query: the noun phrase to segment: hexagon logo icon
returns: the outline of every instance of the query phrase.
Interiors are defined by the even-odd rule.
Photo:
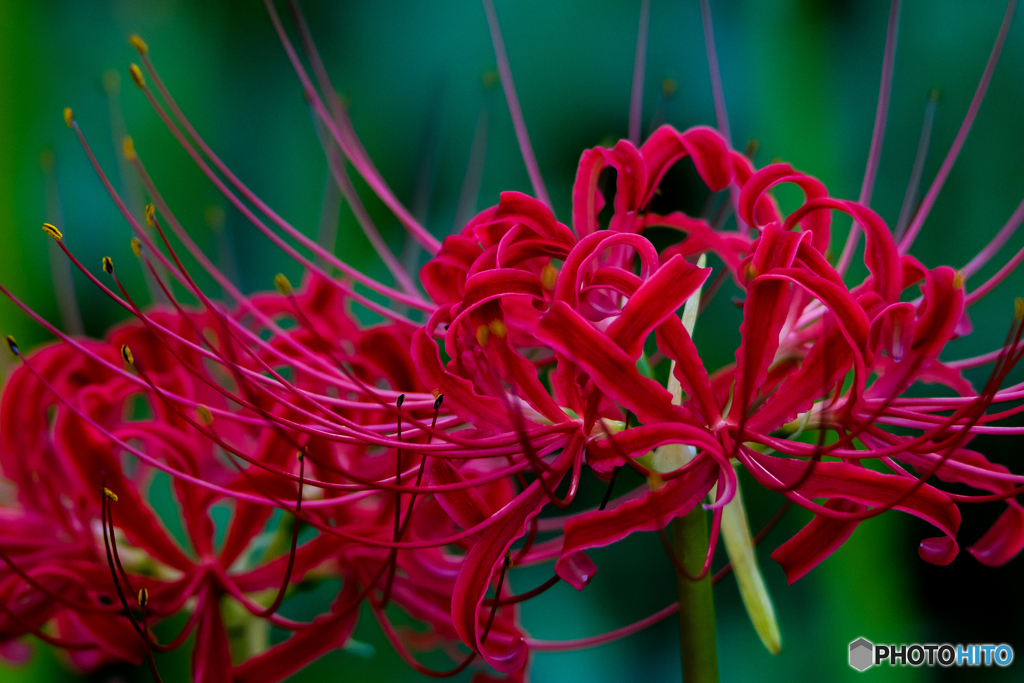
[[[873,665],[873,644],[864,638],[859,638],[849,644],[849,665],[853,668],[862,672]]]

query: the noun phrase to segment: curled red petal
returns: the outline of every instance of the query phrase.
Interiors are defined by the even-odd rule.
[[[579,591],[587,584],[583,579],[591,577],[596,569],[585,571],[594,565],[585,555],[584,550],[610,545],[637,531],[652,531],[664,528],[672,518],[686,514],[706,495],[718,478],[718,466],[709,456],[694,460],[685,475],[672,479],[638,499],[628,501],[610,510],[591,511],[574,516],[565,525],[565,539],[561,553],[555,565],[555,571],[564,580]]]

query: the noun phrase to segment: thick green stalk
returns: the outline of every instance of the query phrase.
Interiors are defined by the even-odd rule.
[[[683,683],[717,683],[719,679],[718,670],[714,603],[710,573],[698,581],[692,581],[678,572],[676,577],[679,606],[680,644]],[[686,515],[673,521],[673,547],[680,564],[691,577],[699,574],[703,565],[708,544],[708,533],[706,513],[699,503]]]
[[[677,589],[679,604],[680,644],[683,679],[684,683],[718,683],[718,670],[714,605],[710,574],[699,581],[692,581],[677,572]],[[705,511],[699,503],[688,514],[673,521],[673,546],[675,554],[687,574],[694,576],[701,572],[708,546],[709,536]],[[654,469],[667,472],[678,469],[693,457],[693,448],[681,444],[668,444],[658,449],[653,458]],[[693,334],[700,298],[700,288],[686,301],[682,318],[683,324],[689,334]],[[673,361],[668,380],[668,389],[672,394],[674,403],[681,404],[683,390],[674,375],[675,365]],[[705,255],[700,256],[697,266],[705,267]]]

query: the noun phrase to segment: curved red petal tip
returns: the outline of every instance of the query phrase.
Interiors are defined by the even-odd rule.
[[[528,652],[525,641],[522,637],[516,637],[504,651],[496,655],[489,652],[485,654],[486,661],[496,670],[502,673],[509,673],[517,671],[523,668],[527,660]]]
[[[919,549],[919,554],[922,559],[932,564],[939,565],[947,565],[952,562],[958,552],[958,546],[954,539],[949,537],[944,536],[942,537],[928,538],[921,541]]]
[[[968,548],[968,552],[981,563],[987,566],[1001,566],[1017,555],[1024,546],[1024,510],[1018,505],[1011,504],[984,535],[973,545]]]
[[[577,590],[580,591],[590,582],[597,571],[597,567],[589,557],[583,552],[574,552],[558,559],[555,566],[555,572],[560,578]]]

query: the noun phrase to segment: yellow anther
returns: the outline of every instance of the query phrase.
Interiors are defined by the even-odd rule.
[[[114,269],[112,259],[106,256],[102,258],[102,268],[105,273],[113,275]]]
[[[212,425],[214,419],[212,413],[206,406],[200,405],[195,408],[196,413],[199,418],[204,424],[208,426]]]
[[[114,502],[118,502],[118,496],[109,489],[104,486],[103,492],[105,496]]]
[[[542,270],[540,275],[542,286],[549,291],[553,291],[556,285],[558,276],[558,272],[554,267],[547,263]]]
[[[48,173],[53,171],[55,166],[55,157],[53,151],[49,149],[44,149],[40,154],[40,165],[44,171]]]
[[[486,345],[489,339],[489,331],[487,326],[482,325],[477,328],[475,333],[476,339],[481,346]]]
[[[488,326],[490,333],[499,338],[505,338],[508,332],[506,324],[501,320],[496,319],[490,322]]]
[[[8,346],[12,354],[16,356],[19,355],[18,347],[16,341],[14,337],[9,334],[6,339]]]
[[[155,207],[151,204],[147,204],[144,211],[146,224],[152,228],[155,224]]]
[[[490,88],[499,82],[500,78],[499,72],[495,69],[492,69],[484,72],[481,77],[481,82],[485,88]]]
[[[1014,302],[1014,310],[1015,316],[1018,321],[1024,321],[1024,298],[1016,297]],[[9,341],[12,338],[8,337]]]
[[[141,37],[136,34],[129,35],[129,41],[134,48],[141,54],[146,54],[148,51],[148,45]]]
[[[135,85],[141,89],[145,89],[145,79],[138,65],[133,63],[129,67],[129,73]]]
[[[274,278],[274,286],[277,291],[284,296],[289,296],[292,292],[292,285],[286,276],[282,273],[278,273]]]
[[[123,146],[123,153],[126,160],[131,161],[135,160],[137,156],[134,145],[134,142],[131,136],[125,136],[122,142]]]
[[[759,149],[760,144],[758,139],[753,138],[748,141],[743,153],[745,157],[749,159],[753,159]]]
[[[66,106],[63,111],[63,116],[66,124],[69,128],[73,128],[74,124],[74,117],[72,109]]]
[[[676,80],[672,78],[665,78],[662,82],[662,93],[664,98],[669,99],[674,96],[678,89],[678,84]]]
[[[647,479],[649,487],[652,491],[656,491],[664,485],[664,481],[659,472],[652,470],[649,474]]]
[[[103,73],[102,80],[102,84],[105,91],[108,95],[114,95],[118,93],[120,85],[120,78],[118,72],[113,69],[108,69]]]
[[[122,345],[120,348],[120,352],[123,359],[127,364],[132,365],[134,364],[134,358],[132,353],[130,349],[127,345]]]
[[[953,285],[954,289],[958,290],[962,290],[964,287],[964,282],[965,278],[962,272],[958,271],[954,276]]]
[[[433,389],[431,393],[434,398],[436,399],[443,394],[442,393],[439,389]]]
[[[215,231],[219,231],[224,228],[226,218],[224,209],[217,205],[211,205],[206,207],[204,214],[205,221],[209,227]]]
[[[142,257],[141,256],[141,245],[140,241],[136,238],[132,238],[130,241],[130,246],[134,255],[138,258]]]
[[[48,223],[44,223],[42,226],[42,230],[47,234],[56,240],[61,241],[63,236],[62,232],[58,229],[52,224]]]
[[[141,607],[145,607],[148,603],[148,590],[145,588],[141,588],[138,593],[138,602]]]

